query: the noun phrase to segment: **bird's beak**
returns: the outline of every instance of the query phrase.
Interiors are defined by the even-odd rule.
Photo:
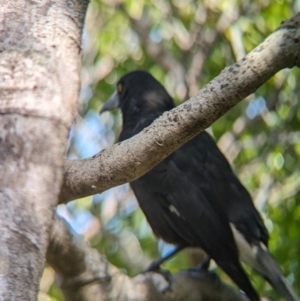
[[[119,99],[117,91],[115,91],[109,98],[102,108],[100,112],[100,114],[106,111],[110,111],[114,109],[119,107]]]

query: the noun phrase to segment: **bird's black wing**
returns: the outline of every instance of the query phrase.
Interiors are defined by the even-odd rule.
[[[214,209],[222,218],[226,217],[229,223],[233,228],[234,237],[238,247],[240,259],[252,267],[270,282],[273,287],[289,301],[299,300],[288,282],[284,277],[278,265],[269,252],[267,248],[268,240],[268,233],[260,215],[254,206],[251,198],[248,192],[232,171],[226,159],[217,147],[214,141],[207,132],[202,132],[175,153],[174,161],[183,166],[187,164],[184,154],[189,154],[189,166],[194,170],[189,172],[195,176],[198,172],[199,185],[202,193],[209,200],[210,204]],[[196,172],[195,166],[200,167]]]
[[[229,240],[234,240],[228,223],[224,220],[220,219],[206,198],[202,193],[199,186],[192,173],[184,172],[177,166],[176,162],[171,155],[142,177],[131,183],[133,189],[138,201],[150,224],[154,232],[157,236],[170,243],[178,245],[201,246],[204,250],[210,254],[219,249],[222,244],[230,249],[233,255],[237,256],[237,250],[234,243],[227,246]],[[229,239],[224,238],[229,236]]]
[[[181,157],[184,155],[180,152],[194,153],[191,164],[193,167],[201,158],[201,169],[193,172],[199,174],[201,178],[199,184],[202,192],[209,200],[214,209],[222,215],[226,215],[229,223],[233,223],[237,229],[242,233],[249,243],[256,241],[262,242],[267,246],[269,236],[266,228],[259,213],[254,206],[251,197],[248,192],[233,172],[228,162],[224,156],[220,151],[211,137],[207,132],[202,132],[185,146],[177,154]]]
[[[203,248],[217,263],[239,286],[253,301],[258,299],[257,295],[247,277],[240,264],[237,248],[228,221],[222,214],[218,214],[213,207],[210,200],[202,193],[199,181],[204,180],[205,173],[203,173],[202,164],[205,160],[205,154],[199,153],[193,149],[186,149],[180,148],[146,174],[131,184],[141,208],[145,214],[150,225],[157,236],[170,243],[177,245],[197,246]]]

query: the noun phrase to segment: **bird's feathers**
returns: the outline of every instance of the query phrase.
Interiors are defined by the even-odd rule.
[[[281,270],[272,256],[269,252],[264,246],[260,245],[257,250],[257,261],[260,266],[260,271],[257,271],[265,278],[266,278],[269,282],[281,295],[285,297],[287,301],[299,301],[299,299],[286,279],[283,275]]]
[[[144,213],[155,234],[164,240],[181,247],[190,246],[197,246],[203,248],[246,294],[253,301],[260,299],[240,264],[240,260],[244,261],[266,278],[288,301],[299,301],[292,289],[283,276],[280,269],[267,250],[268,234],[260,215],[253,205],[252,200],[248,192],[235,175],[226,159],[208,133],[202,132],[177,150],[165,159],[142,177],[132,182],[131,186]],[[123,127],[119,141],[132,137],[151,124],[154,120],[165,112],[174,108],[174,102],[161,84],[145,71],[134,71],[121,78],[118,83],[118,89],[119,105],[122,111],[123,121]]]

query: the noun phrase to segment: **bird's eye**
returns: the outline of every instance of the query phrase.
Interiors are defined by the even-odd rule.
[[[117,87],[118,92],[121,93],[123,89],[123,87],[121,83],[119,83]]]

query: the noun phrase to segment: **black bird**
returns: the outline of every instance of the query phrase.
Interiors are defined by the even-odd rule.
[[[280,269],[267,248],[269,236],[261,217],[255,208],[248,192],[233,172],[228,162],[208,133],[204,131],[174,152],[142,177],[130,183],[138,201],[155,235],[167,242],[178,246],[178,250],[188,246],[193,247],[201,247],[231,278],[246,294],[251,301],[258,301],[259,297],[241,265],[241,261],[247,264],[260,274],[283,296],[289,301],[299,301]],[[124,124],[118,141],[122,141],[136,135],[166,111],[172,110],[175,106],[173,100],[162,85],[147,72],[143,71],[133,71],[122,77],[117,84],[117,91],[104,106],[101,112],[120,107]]]

